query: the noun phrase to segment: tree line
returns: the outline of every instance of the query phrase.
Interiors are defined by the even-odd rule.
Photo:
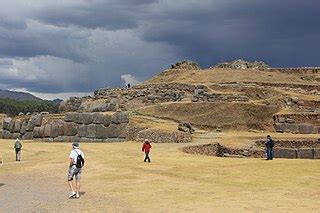
[[[0,98],[0,113],[4,113],[10,116],[15,116],[19,114],[20,112],[24,113],[31,112],[40,112],[45,111],[51,113],[57,113],[59,105],[51,101],[43,100],[19,100],[21,101],[11,99],[9,98]]]

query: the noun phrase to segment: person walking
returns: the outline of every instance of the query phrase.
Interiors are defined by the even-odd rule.
[[[145,163],[148,159],[149,164],[151,162],[149,154],[150,154],[150,151],[152,147],[149,141],[147,140],[149,139],[145,139],[144,143],[142,147],[142,152],[145,152],[145,157],[144,161]]]
[[[22,145],[20,140],[18,139],[20,138],[16,138],[14,146],[15,151],[16,161],[21,161],[21,151]]]
[[[268,136],[267,134],[267,139],[265,145],[266,145],[267,155],[267,160],[273,160],[273,152],[274,142],[269,134]]]
[[[74,142],[72,145],[73,148],[69,156],[70,161],[68,173],[68,184],[70,188],[71,192],[69,196],[69,198],[79,198],[80,196],[80,182],[81,178],[82,168],[84,165],[84,154],[82,150],[80,150],[80,146],[78,142]],[[72,182],[74,177],[75,177],[76,183],[76,190],[74,190],[73,182]]]

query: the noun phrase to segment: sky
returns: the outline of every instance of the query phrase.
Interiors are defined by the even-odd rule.
[[[4,0],[0,0],[0,89],[7,89],[30,92],[40,97],[48,99],[87,95],[99,88],[121,86],[127,83],[135,84],[147,79],[167,68],[173,63],[185,59],[196,61],[204,68],[209,67],[217,63],[242,58],[248,60],[261,60],[274,67],[320,66],[319,56],[320,44],[320,0],[314,0],[150,0]]]

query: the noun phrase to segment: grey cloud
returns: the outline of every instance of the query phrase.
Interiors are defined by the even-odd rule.
[[[188,59],[198,61],[204,68],[221,61],[242,58],[250,60],[263,60],[274,66],[319,66],[318,57],[320,28],[319,1],[312,0],[308,1],[290,0],[278,1],[274,0],[262,1],[250,0],[177,0],[173,1],[167,0],[68,0],[59,2],[48,0],[39,1],[35,0],[26,1],[20,0],[10,1],[1,2],[0,15],[0,56],[8,61],[0,62],[0,86],[10,88],[24,88],[30,91],[42,93],[81,92],[90,92],[99,87],[123,85],[122,76],[130,76],[134,79],[144,80],[166,68],[177,60]]]

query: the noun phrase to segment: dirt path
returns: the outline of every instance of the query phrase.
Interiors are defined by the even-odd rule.
[[[113,212],[129,212],[129,206],[123,201],[113,197],[112,195],[100,197],[94,195],[96,194],[90,190],[88,193],[85,186],[83,187],[80,199],[68,199],[69,190],[65,179],[65,174],[56,175],[34,171],[35,172],[15,175],[7,175],[0,178],[0,212],[64,212],[77,209],[83,211],[92,211],[97,212],[105,210],[109,210]]]

